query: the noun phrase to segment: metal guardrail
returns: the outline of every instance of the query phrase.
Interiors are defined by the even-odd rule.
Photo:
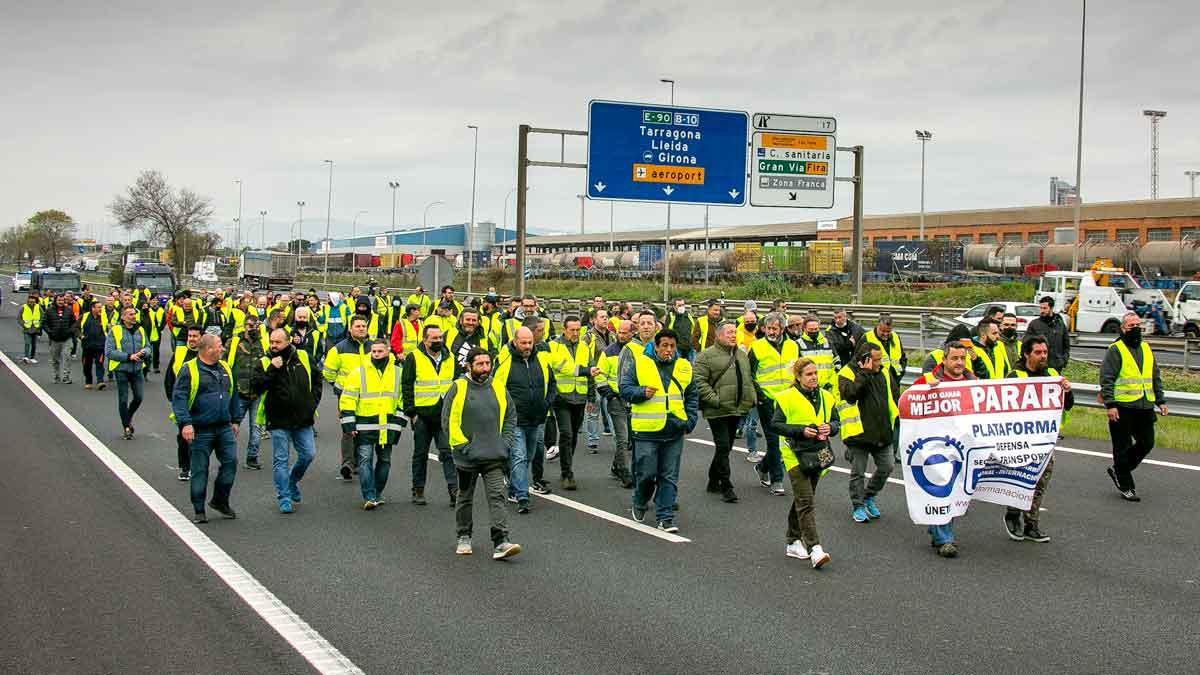
[[[1171,416],[1190,418],[1200,418],[1200,394],[1187,392],[1165,391],[1169,410]],[[1092,408],[1104,408],[1099,398],[1100,386],[1095,384],[1080,383],[1072,382],[1071,387],[1075,395],[1075,405]],[[920,368],[908,367],[901,383],[909,386],[922,374]]]

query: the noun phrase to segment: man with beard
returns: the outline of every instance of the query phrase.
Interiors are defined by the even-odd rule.
[[[432,442],[436,447],[446,483],[450,506],[454,506],[458,490],[457,479],[446,434],[442,428],[441,417],[444,396],[453,381],[455,365],[453,358],[445,346],[443,332],[437,325],[425,325],[422,344],[405,358],[401,382],[403,412],[413,425],[414,442],[412,456],[412,502],[417,505],[426,505],[425,491],[429,446]]]
[[[833,319],[826,331],[826,335],[832,346],[839,363],[848,365],[852,359],[852,355],[865,334],[865,330],[858,324],[848,319],[846,311],[842,307],[834,310]]]
[[[325,356],[321,368],[324,380],[332,385],[335,395],[340,397],[344,389],[346,380],[361,366],[369,353],[366,345],[368,326],[368,321],[365,316],[356,315],[350,320],[349,334],[346,338],[329,349]],[[354,442],[352,434],[343,431],[341,442],[341,464],[338,477],[347,481],[351,479],[355,460]]]
[[[441,416],[442,429],[450,441],[460,490],[456,504],[457,555],[472,554],[473,500],[476,484],[481,478],[484,484],[490,518],[494,560],[501,560],[521,553],[521,545],[509,542],[505,508],[504,468],[508,458],[508,449],[515,444],[516,416],[513,403],[504,386],[493,381],[491,377],[492,355],[477,349],[471,351],[466,358],[468,376],[457,380],[447,393]]]
[[[258,459],[261,441],[260,426],[257,419],[262,403],[262,395],[254,391],[254,378],[261,369],[261,360],[269,350],[269,339],[261,330],[260,320],[256,313],[246,315],[242,332],[231,338],[226,359],[233,372],[238,395],[242,397],[242,407],[249,412],[248,443],[246,451],[245,468],[260,471],[262,467]]]
[[[280,514],[290,514],[301,500],[299,483],[315,456],[313,426],[322,391],[320,373],[307,352],[294,346],[288,333],[281,329],[276,329],[269,336],[269,353],[262,357],[260,370],[254,381],[254,393],[264,396],[259,421],[265,424],[271,436],[273,478]],[[296,448],[296,463],[289,468],[290,452],[289,446]]]
[[[455,376],[463,374],[467,369],[466,356],[473,350],[479,350],[492,354],[493,346],[481,325],[478,309],[470,308],[465,308],[460,315],[457,324],[445,333],[445,340],[456,363]]]

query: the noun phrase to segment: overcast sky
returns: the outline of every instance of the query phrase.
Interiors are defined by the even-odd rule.
[[[267,242],[282,240],[303,199],[306,239],[324,233],[328,177],[326,158],[335,161],[331,224],[334,236],[347,236],[358,211],[360,233],[385,230],[392,219],[389,180],[398,180],[397,225],[420,224],[426,203],[442,200],[430,213],[431,222],[465,222],[471,213],[472,123],[480,127],[476,219],[503,219],[506,194],[515,186],[517,125],[585,129],[590,98],[664,103],[669,91],[659,78],[674,78],[678,105],[837,116],[840,145],[865,145],[867,213],[915,212],[919,205],[920,146],[913,129],[933,131],[927,159],[927,211],[1046,204],[1051,174],[1074,180],[1080,2],[753,2],[410,2],[22,2],[3,0],[0,123],[0,226],[20,222],[39,209],[62,208],[82,223],[84,235],[113,229],[106,204],[143,169],[162,169],[173,185],[190,187],[214,200],[213,228],[223,233],[238,211],[237,177],[244,181],[244,218],[258,244],[260,210],[266,210]],[[1149,197],[1149,134],[1144,107],[1169,111],[1161,126],[1160,197],[1188,196],[1186,170],[1200,167],[1200,2],[1092,0],[1088,18],[1083,184],[1087,202]],[[532,168],[529,227],[541,231],[577,231],[583,170]],[[847,215],[851,191],[842,185],[833,210],[713,208],[713,225],[793,221]],[[665,207],[617,203],[613,212],[617,229],[662,226]],[[608,229],[609,204],[587,203],[588,231]],[[704,207],[674,207],[674,226],[701,225]],[[556,159],[557,140],[532,143],[533,159]],[[584,161],[585,144],[578,138],[567,146],[568,160]],[[837,172],[845,176],[853,165],[843,155]]]

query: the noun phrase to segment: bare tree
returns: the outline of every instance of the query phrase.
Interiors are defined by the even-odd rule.
[[[118,222],[128,230],[137,229],[143,232],[148,240],[162,242],[172,251],[172,259],[178,261],[190,259],[182,249],[185,240],[191,243],[206,240],[208,222],[213,213],[210,198],[198,195],[186,187],[173,192],[161,171],[149,170],[141,173],[133,185],[128,188],[126,194],[116,196],[109,206],[110,211]]]
[[[66,253],[74,243],[76,231],[76,225],[72,218],[63,211],[53,209],[36,212],[27,222],[29,240],[33,248],[43,257],[49,260],[51,265],[57,267],[60,258],[65,258]]]
[[[32,247],[30,233],[30,227],[26,224],[20,224],[5,229],[0,235],[0,257],[7,261],[19,262],[32,254]]]

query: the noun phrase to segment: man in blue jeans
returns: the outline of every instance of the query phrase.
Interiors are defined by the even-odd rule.
[[[343,432],[351,435],[354,440],[357,467],[364,510],[372,510],[384,504],[383,492],[389,477],[393,447],[399,439],[406,421],[401,414],[400,390],[401,368],[391,353],[387,341],[378,338],[370,343],[369,359],[344,379],[345,386],[339,400],[340,420]]]
[[[557,394],[550,354],[545,351],[534,351],[534,334],[530,328],[522,326],[516,330],[513,340],[499,353],[493,376],[496,383],[505,387],[517,412],[517,421],[513,443],[509,448],[509,500],[517,503],[518,514],[527,514],[530,510],[530,462],[537,458],[536,453],[543,445],[544,422]]]
[[[296,505],[302,500],[299,485],[315,455],[313,426],[322,391],[322,378],[320,370],[305,350],[296,348],[285,330],[276,328],[269,336],[269,352],[262,357],[253,379],[253,390],[256,398],[260,395],[264,398],[261,408],[249,411],[252,417],[261,413],[261,421],[271,434],[273,477],[279,511],[283,514],[293,513]],[[289,467],[290,449],[293,445],[297,456],[294,466]]]
[[[676,333],[669,329],[659,331],[641,353],[636,355],[633,366],[620,375],[619,390],[621,398],[631,404],[631,424],[635,449],[633,465],[634,487],[631,512],[634,520],[641,523],[644,519],[650,497],[654,498],[658,530],[676,534],[679,530],[674,520],[674,508],[684,436],[693,431],[699,417],[699,398],[690,363],[676,354]]]
[[[195,514],[192,521],[198,524],[207,522],[205,507],[209,470],[210,454],[216,453],[220,466],[213,488],[213,495],[209,505],[230,520],[237,517],[229,502],[237,467],[237,423],[242,414],[240,398],[235,391],[231,368],[221,360],[224,351],[219,336],[208,334],[201,338],[197,358],[187,362],[177,378],[171,400],[172,408],[180,433],[191,449],[191,498]]]
[[[132,420],[143,399],[144,371],[144,362],[151,354],[145,331],[136,323],[136,309],[127,306],[121,313],[121,322],[109,331],[105,346],[105,355],[108,361],[108,368],[116,384],[118,393],[118,410],[123,430],[123,438],[127,440],[132,439],[134,434]]]

